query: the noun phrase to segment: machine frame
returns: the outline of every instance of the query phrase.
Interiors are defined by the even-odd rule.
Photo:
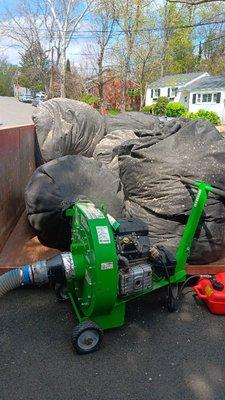
[[[174,274],[167,278],[158,279],[153,278],[151,287],[124,297],[118,296],[118,262],[114,234],[114,230],[118,225],[116,221],[109,217],[105,209],[97,209],[90,201],[79,201],[66,211],[66,216],[71,218],[72,234],[71,251],[75,268],[75,273],[67,282],[67,294],[71,304],[73,311],[80,324],[92,322],[98,327],[103,330],[118,327],[124,324],[126,304],[127,302],[150,293],[165,286],[173,286],[185,281],[186,277],[185,267],[189,256],[192,243],[201,218],[210,192],[224,197],[225,192],[212,186],[207,183],[199,181],[192,181],[186,178],[181,178],[182,182],[197,189],[192,208],[189,215],[180,241],[176,253],[176,264]]]

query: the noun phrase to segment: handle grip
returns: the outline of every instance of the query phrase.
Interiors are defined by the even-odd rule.
[[[211,192],[225,198],[225,191],[214,187],[212,186]],[[188,178],[181,177],[181,182],[186,183],[189,185],[197,187],[196,184],[196,182]]]
[[[202,287],[200,286],[196,286],[193,288],[197,295],[198,295],[199,299],[206,299],[207,297],[206,295],[202,293]]]

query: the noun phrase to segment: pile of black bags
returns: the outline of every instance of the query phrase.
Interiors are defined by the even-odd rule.
[[[87,111],[96,116],[94,120],[86,122],[90,117],[87,113],[86,105],[70,100],[57,99],[45,103],[38,108],[34,119],[37,126],[37,137],[43,160],[55,159],[39,167],[33,175],[26,189],[25,198],[29,221],[43,244],[63,250],[68,249],[70,244],[70,227],[64,215],[65,208],[82,196],[91,200],[98,206],[103,202],[107,203],[109,212],[116,218],[123,216],[134,216],[144,219],[148,224],[152,243],[163,245],[175,253],[191,208],[195,191],[182,183],[180,177],[206,181],[220,188],[225,189],[225,140],[213,125],[204,120],[173,119],[169,121],[141,113],[124,113],[112,118],[108,117],[104,118],[93,109]],[[221,198],[210,195],[208,202],[191,250],[190,263],[206,263],[222,258],[225,247],[225,207]],[[52,134],[52,148],[51,144],[50,123],[45,123],[46,109],[58,118],[58,110],[65,110],[64,101],[70,108],[70,112],[77,117],[70,121],[70,135],[62,123],[57,129],[57,135]],[[47,148],[42,137],[47,137]],[[70,154],[83,154],[91,158]],[[82,139],[81,130],[86,133]],[[59,159],[57,155],[66,155]]]

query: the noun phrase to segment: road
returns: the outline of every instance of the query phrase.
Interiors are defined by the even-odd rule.
[[[15,126],[19,125],[30,124],[32,123],[32,119],[31,117],[34,110],[34,107],[30,104],[23,103],[18,101],[18,99],[11,97],[6,97],[0,96],[0,128],[4,128],[10,126]]]
[[[225,396],[225,348],[224,344],[225,330],[225,317],[212,315],[204,306],[197,304],[192,294],[188,294],[184,297],[180,313],[169,314],[163,305],[164,292],[156,293],[130,303],[127,308],[126,325],[122,328],[105,332],[102,348],[97,352],[83,356],[79,356],[73,352],[70,341],[71,331],[74,325],[74,320],[68,304],[56,302],[53,292],[47,289],[18,289],[4,297],[0,302],[0,400],[154,400],[223,400]]]

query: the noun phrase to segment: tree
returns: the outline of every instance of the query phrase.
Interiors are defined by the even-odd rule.
[[[40,14],[40,10],[39,5],[35,5],[34,7],[34,3],[27,0],[20,0],[17,5],[12,11],[6,8],[6,12],[5,19],[1,21],[2,35],[8,38],[12,39],[13,42],[23,50],[27,49],[37,40],[41,43],[41,36],[43,21],[42,15]]]
[[[163,32],[162,61],[161,76],[168,74],[185,73],[194,71],[197,59],[194,52],[192,33],[192,28],[183,28],[184,25],[191,25],[193,15],[190,9],[184,6],[180,7],[176,4],[168,3],[166,0],[163,19]]]
[[[21,66],[19,79],[19,83],[23,86],[27,87],[34,90],[46,90],[49,82],[49,62],[47,57],[39,41],[34,41],[30,46],[25,52],[21,54]]]
[[[128,86],[128,81],[131,76],[131,65],[132,55],[134,48],[136,38],[143,23],[144,17],[144,10],[146,3],[142,0],[115,0],[115,7],[117,19],[118,26],[119,26],[123,35],[123,40],[115,46],[114,45],[114,50],[116,54],[117,62],[121,67],[121,76],[122,80],[121,95],[121,111],[125,111],[126,103],[126,97]]]
[[[61,97],[65,97],[66,65],[66,59],[67,50],[75,33],[78,29],[81,22],[89,10],[94,0],[86,0],[86,2],[82,2],[78,0],[47,0],[47,4],[49,8],[49,12],[53,19],[55,24],[55,29],[57,32],[59,46],[60,46],[58,50],[59,54],[59,63],[61,75]],[[46,18],[46,24],[48,21]]]
[[[161,65],[160,60],[161,54],[160,50],[161,44],[158,34],[154,30],[156,27],[156,20],[155,16],[151,11],[150,15],[145,17],[145,22],[136,39],[133,52],[132,61],[133,78],[137,81],[140,86],[140,109],[142,109],[144,105],[145,99],[145,95],[147,83],[153,81],[158,78],[160,71]]]
[[[66,64],[65,70],[66,68],[66,73],[71,73],[71,66],[70,61],[68,58]]]
[[[218,1],[225,2],[225,0],[168,0],[169,2],[174,3],[180,3],[188,5],[194,6],[202,4],[211,3],[218,3]]]
[[[107,59],[110,55],[109,48],[111,43],[114,38],[113,33],[116,21],[115,16],[115,6],[113,1],[109,0],[98,0],[95,8],[94,17],[94,21],[92,24],[90,29],[92,34],[92,42],[86,44],[86,55],[88,62],[92,67],[92,73],[94,77],[95,84],[97,87],[100,106],[104,106],[104,88],[106,83],[110,80],[115,76],[109,76],[108,72],[109,66],[105,64]]]
[[[13,84],[15,79],[16,73],[18,68],[15,66],[9,63],[5,57],[0,57],[0,95],[3,96],[12,96],[13,94]]]
[[[196,35],[201,38],[201,42],[199,44],[199,65],[200,69],[208,72],[212,74],[223,74],[225,71],[225,28],[223,20],[224,20],[225,7],[225,3],[210,3],[198,7],[198,17],[203,23],[206,22],[206,23],[210,21],[210,24],[202,25],[196,28],[197,32]]]
[[[65,87],[66,97],[69,98],[79,100],[81,95],[81,94],[85,92],[86,85],[85,84],[85,80],[78,72],[75,66],[75,65],[68,63],[69,60],[67,60],[66,75]]]

